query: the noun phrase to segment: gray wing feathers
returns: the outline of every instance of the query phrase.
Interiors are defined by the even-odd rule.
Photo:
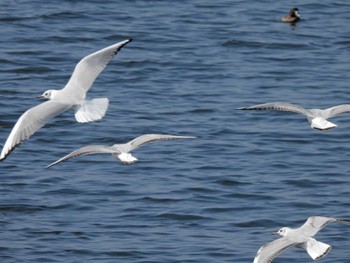
[[[101,154],[110,153],[110,154],[117,153],[121,153],[115,149],[112,148],[112,147],[101,145],[90,145],[78,149],[63,157],[47,166],[46,168],[48,168],[59,163],[76,157],[94,154]]]
[[[350,111],[350,104],[341,104],[343,105],[338,105],[324,110],[324,112],[325,118],[329,118],[345,113],[349,113]]]
[[[273,102],[275,103],[270,103],[255,105],[248,107],[237,108],[240,110],[265,110],[284,111],[288,111],[297,113],[308,116],[308,111],[302,107],[298,105],[284,102]]]
[[[304,233],[312,237],[313,236],[315,235],[322,229],[327,225],[330,223],[338,221],[336,220],[338,219],[328,217],[314,216],[310,216],[301,228]]]
[[[119,51],[128,43],[132,41],[132,38],[124,41],[114,44],[96,52],[89,55],[83,58],[76,66],[72,75],[65,88],[72,89],[70,92],[83,92],[85,96],[85,94],[90,88],[97,77],[103,70],[106,66]],[[77,90],[78,86],[81,89]]]
[[[26,111],[18,120],[11,132],[5,144],[1,153],[0,160],[4,160],[9,153],[17,146],[25,140],[27,139],[48,122],[48,120],[56,116],[70,108],[70,105],[67,105],[51,101],[47,101]]]
[[[287,238],[283,237],[266,244],[260,248],[255,257],[254,262],[255,263],[269,263],[280,254],[288,248],[297,244],[297,243],[290,240]]]
[[[166,140],[186,139],[196,138],[197,137],[189,136],[178,136],[172,135],[154,134],[145,134],[134,139],[128,143],[127,144],[128,151],[131,151],[145,144],[155,142],[155,141]]]

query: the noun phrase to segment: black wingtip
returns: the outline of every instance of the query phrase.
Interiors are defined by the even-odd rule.
[[[128,39],[127,39],[123,45],[120,47],[123,47],[127,44],[133,41],[133,40],[134,39],[130,38]]]
[[[123,41],[124,43],[121,45],[115,50],[114,55],[118,55],[117,54],[124,46],[133,41],[133,39],[131,38],[128,39]]]
[[[0,162],[1,162],[8,158],[8,157],[15,149],[15,148],[19,146],[22,142],[17,143],[19,144],[15,144],[12,148],[7,151],[7,153],[5,153],[3,157],[0,158]]]
[[[346,219],[337,219],[338,222],[341,223],[348,225],[350,225],[350,220]]]

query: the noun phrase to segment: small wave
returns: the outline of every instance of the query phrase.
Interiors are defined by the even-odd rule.
[[[86,16],[87,15],[82,12],[75,12],[67,11],[63,11],[61,12],[57,12],[46,14],[40,15],[40,18],[46,19],[49,18],[61,18],[59,19],[66,18],[85,18]]]
[[[211,218],[198,215],[186,214],[168,213],[161,213],[163,214],[159,214],[157,217],[165,219],[169,219],[183,221],[200,220],[204,220],[211,219]]]
[[[229,40],[221,44],[225,47],[239,47],[256,48],[260,48],[281,49],[297,49],[306,48],[309,46],[308,45],[300,43],[288,43],[282,42],[284,43],[268,42],[253,41],[239,40]]]

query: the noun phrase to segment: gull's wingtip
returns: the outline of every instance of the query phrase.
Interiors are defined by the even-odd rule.
[[[46,166],[45,169],[47,169],[59,163],[60,163],[61,159],[59,159],[55,161]]]
[[[5,160],[6,156],[6,153],[5,155],[3,151],[2,150],[0,157],[0,161],[1,161]]]
[[[133,41],[133,40],[134,39],[131,38],[127,39],[123,41],[113,44],[113,45],[106,48],[107,49],[113,46],[114,47],[116,47],[116,51],[115,49],[114,54],[115,56],[124,46]]]
[[[54,165],[53,163],[52,163],[48,165],[44,168],[47,169]]]
[[[54,162],[53,162],[45,167],[45,169],[47,169],[59,163],[59,160],[58,160]]]
[[[11,150],[7,150],[6,153],[4,149],[3,149],[0,156],[0,161],[4,161],[14,149],[15,148],[14,146]]]
[[[336,219],[336,221],[343,224],[350,225],[350,220],[346,219]]]
[[[133,41],[133,38],[129,38],[127,39],[123,41],[122,40],[123,46],[124,46],[129,43]]]

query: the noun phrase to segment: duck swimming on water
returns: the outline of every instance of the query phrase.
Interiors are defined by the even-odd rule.
[[[295,7],[296,8],[292,8],[289,12],[289,14],[283,17],[282,18],[282,22],[291,23],[295,23],[299,21],[300,19],[301,21],[301,17],[299,13],[299,9]]]

